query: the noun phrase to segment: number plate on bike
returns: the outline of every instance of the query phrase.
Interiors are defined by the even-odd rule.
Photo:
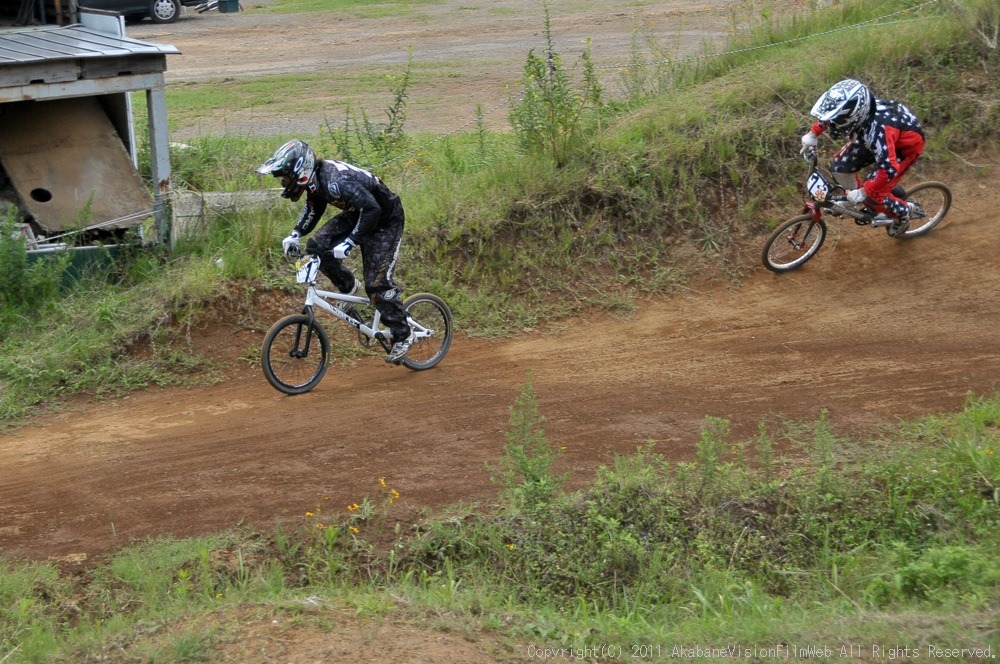
[[[296,279],[297,283],[314,283],[317,278],[320,265],[320,259],[316,256],[311,255],[302,258],[296,262]]]
[[[807,189],[814,200],[821,202],[825,200],[830,188],[828,181],[819,172],[815,171],[809,177],[807,181]]]

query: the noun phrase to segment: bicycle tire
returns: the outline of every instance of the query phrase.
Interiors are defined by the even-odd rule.
[[[928,216],[912,220],[909,230],[895,237],[908,239],[917,237],[927,233],[940,223],[949,210],[952,202],[952,193],[947,186],[939,182],[926,182],[917,185],[911,190],[906,193],[905,199],[909,202],[917,202]],[[916,222],[922,222],[918,226]]]
[[[322,379],[328,367],[330,352],[330,342],[325,331],[316,320],[305,314],[293,314],[280,319],[269,330],[265,336],[261,352],[261,363],[264,374],[270,384],[279,391],[288,395],[302,394],[314,388]],[[300,349],[307,338],[309,343],[303,356]],[[320,346],[317,353],[316,340]],[[308,329],[310,334],[302,335]]]
[[[804,214],[788,220],[779,225],[766,240],[762,254],[762,262],[767,269],[777,273],[785,272],[798,268],[814,256],[822,246],[827,232],[826,223],[821,219],[813,223],[812,215]]]
[[[422,326],[435,331],[432,336],[418,338],[401,361],[402,365],[414,371],[426,370],[436,366],[447,354],[453,341],[454,327],[452,314],[446,303],[440,298],[432,294],[420,293],[408,297],[402,305],[410,318]]]

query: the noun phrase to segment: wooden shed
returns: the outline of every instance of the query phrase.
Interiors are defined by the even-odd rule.
[[[170,172],[164,75],[167,55],[180,53],[174,46],[144,42],[126,38],[123,17],[105,12],[81,9],[75,13],[79,21],[68,25],[0,26],[0,205],[16,205],[35,235],[46,238],[81,237],[90,242],[154,217],[160,242],[167,242],[169,233],[167,204],[170,190]],[[152,187],[138,176],[136,143],[130,93],[145,92]]]

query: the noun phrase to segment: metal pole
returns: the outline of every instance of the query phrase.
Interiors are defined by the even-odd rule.
[[[169,220],[169,206],[171,169],[170,165],[167,120],[167,111],[165,97],[165,85],[161,75],[159,83],[146,90],[148,123],[150,138],[150,151],[151,173],[154,185],[154,215],[156,220],[159,243],[164,246],[172,246],[171,227]]]

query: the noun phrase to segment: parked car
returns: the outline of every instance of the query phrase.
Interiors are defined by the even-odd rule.
[[[171,23],[177,20],[181,12],[181,6],[195,6],[205,0],[79,0],[79,6],[94,9],[116,12],[123,15],[127,22],[137,22],[148,16],[155,23]]]

